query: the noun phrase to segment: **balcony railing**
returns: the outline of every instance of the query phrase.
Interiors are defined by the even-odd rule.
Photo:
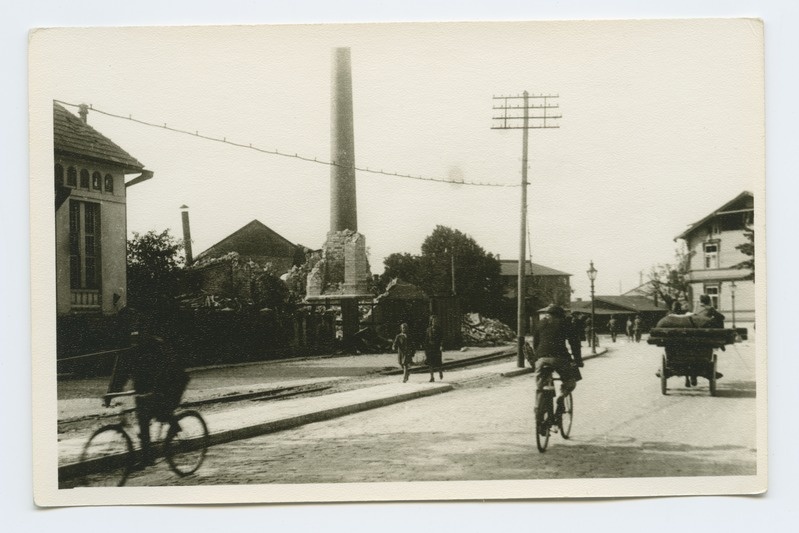
[[[101,298],[100,291],[96,289],[72,289],[71,294],[71,309],[74,311],[99,311],[101,307]]]

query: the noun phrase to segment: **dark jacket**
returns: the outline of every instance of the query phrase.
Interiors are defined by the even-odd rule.
[[[565,320],[557,317],[552,317],[541,320],[539,323],[533,339],[533,346],[536,358],[560,358],[569,360],[573,357],[576,363],[581,363],[582,361],[579,345],[579,340],[575,343],[575,337],[579,339],[577,329],[570,324]],[[574,353],[570,354],[567,348],[567,343],[571,346]]]

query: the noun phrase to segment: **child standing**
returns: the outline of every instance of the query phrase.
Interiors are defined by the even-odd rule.
[[[410,339],[408,335],[408,323],[403,323],[400,327],[401,331],[395,338],[393,342],[392,349],[396,350],[398,355],[398,363],[403,369],[403,383],[408,381],[410,371],[410,367],[413,361],[414,351],[412,347]]]

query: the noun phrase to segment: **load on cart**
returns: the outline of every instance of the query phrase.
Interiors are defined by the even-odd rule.
[[[697,313],[691,314],[680,314],[680,310],[661,319],[651,331],[647,342],[664,348],[660,367],[656,374],[660,378],[662,394],[667,394],[667,379],[674,376],[680,376],[685,378],[686,387],[696,386],[698,377],[706,379],[709,384],[710,395],[715,397],[717,389],[717,380],[723,376],[717,371],[718,357],[717,350],[724,350],[726,345],[736,342],[736,330],[724,328],[724,316],[712,307],[708,295],[702,295]]]

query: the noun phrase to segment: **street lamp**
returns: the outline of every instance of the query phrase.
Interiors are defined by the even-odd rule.
[[[595,310],[594,287],[594,283],[598,271],[594,267],[593,262],[591,259],[589,270],[586,271],[591,284],[591,325],[589,334],[590,338],[589,342],[591,347],[591,353],[596,355],[595,336],[594,330],[595,326]]]
[[[736,329],[735,312],[735,294],[736,286],[735,281],[732,281],[730,287],[731,291],[732,305],[732,325],[733,329]]]

